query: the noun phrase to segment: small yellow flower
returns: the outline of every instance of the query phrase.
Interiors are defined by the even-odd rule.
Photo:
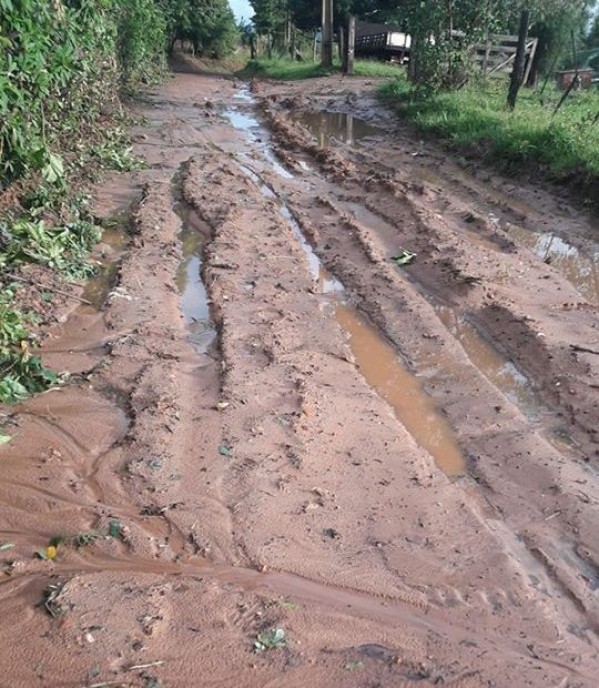
[[[45,550],[46,558],[49,560],[54,560],[57,554],[57,547],[50,545]]]

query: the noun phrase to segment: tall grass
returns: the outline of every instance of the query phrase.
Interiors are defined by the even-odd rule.
[[[522,90],[515,112],[509,111],[505,105],[506,88],[504,82],[473,85],[456,92],[420,95],[412,90],[404,77],[380,86],[379,94],[385,101],[394,105],[421,130],[435,133],[457,148],[470,151],[491,159],[505,167],[520,168],[527,166],[539,167],[551,176],[561,177],[571,172],[582,173],[599,179],[599,121],[594,121],[599,112],[599,90],[575,92],[558,112],[553,112],[561,95],[555,88],[547,91],[542,102],[536,91]]]

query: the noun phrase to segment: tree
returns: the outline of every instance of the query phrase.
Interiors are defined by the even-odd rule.
[[[159,0],[163,8],[167,21],[170,52],[177,40],[186,40],[191,41],[197,54],[209,57],[220,58],[232,51],[236,43],[238,35],[234,17],[227,0]]]
[[[586,32],[589,22],[590,12],[595,0],[589,0],[585,2],[553,2],[543,11],[538,6],[533,17],[530,29],[530,36],[538,38],[538,44],[529,78],[528,85],[533,86],[537,83],[539,75],[544,75],[550,73],[555,67],[573,59],[572,33],[575,37],[575,42],[577,46],[583,45],[587,39]]]
[[[470,0],[447,0],[443,3],[430,0],[408,0],[403,7],[404,22],[412,38],[409,74],[411,81],[420,87],[436,89],[448,89],[458,87],[467,82],[473,72],[475,45],[488,34],[497,29],[500,19],[505,13],[505,0],[485,0],[481,3]]]
[[[594,18],[592,22],[591,27],[587,35],[586,40],[589,48],[599,47],[599,13]]]
[[[290,13],[288,5],[288,0],[250,0],[250,4],[254,10],[254,16],[252,19],[258,35],[266,37],[266,46],[267,52],[270,57],[277,41],[281,46],[286,42],[288,35],[287,25],[290,19]]]
[[[515,107],[518,93],[523,81],[526,56],[526,46],[530,17],[530,11],[527,9],[522,9],[518,34],[518,44],[514,60],[514,64],[509,87],[507,101],[508,107],[513,110]]]

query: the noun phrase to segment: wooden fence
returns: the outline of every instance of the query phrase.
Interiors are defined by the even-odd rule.
[[[518,35],[491,35],[485,43],[478,44],[476,47],[476,57],[482,72],[487,75],[498,74],[512,69],[517,49],[518,39]],[[538,38],[529,38],[526,44],[526,64],[523,82],[527,82],[537,48],[538,42]]]

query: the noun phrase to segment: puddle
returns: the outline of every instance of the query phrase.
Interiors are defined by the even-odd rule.
[[[564,428],[559,427],[548,431],[544,435],[551,445],[563,455],[568,457],[573,460],[580,460],[581,456],[578,444]]]
[[[553,268],[566,278],[585,299],[594,304],[599,304],[599,251],[590,253],[580,250],[554,232],[540,231],[532,227],[528,228],[508,221],[502,221],[495,211],[487,214],[491,222],[504,230],[509,238],[526,247],[543,260],[547,261]],[[480,183],[465,172],[454,169],[452,173],[457,181],[484,198],[495,206],[506,207],[527,217],[534,217],[537,213],[530,205],[512,195],[508,196],[496,189],[489,187],[482,187]],[[418,171],[419,177],[442,188],[447,186],[448,180],[429,167]],[[567,223],[570,219],[568,214],[557,215],[556,211],[551,212],[552,225],[557,227],[556,217],[562,217]],[[469,236],[477,240],[476,232],[468,231]],[[498,251],[498,246],[492,244],[487,247]]]
[[[179,235],[182,244],[183,258],[176,275],[176,282],[181,298],[181,307],[184,320],[189,332],[189,340],[199,353],[205,353],[216,337],[216,332],[210,316],[209,301],[205,286],[201,278],[203,248],[211,233],[207,224],[202,221],[194,210],[186,206],[180,206],[176,209],[182,221],[182,229]]]
[[[380,130],[371,124],[350,114],[329,112],[300,112],[292,114],[292,119],[308,129],[317,140],[320,147],[327,148],[332,140],[337,140],[349,145],[354,146],[363,138],[380,135]]]
[[[514,404],[518,406],[523,414],[530,420],[537,420],[542,412],[543,407],[527,377],[508,359],[495,349],[491,343],[484,338],[475,326],[462,317],[458,317],[454,309],[439,304],[417,279],[412,275],[422,295],[431,303],[440,319],[449,331],[460,343],[473,365]],[[396,242],[397,230],[368,209],[361,207],[359,203],[343,201],[341,205],[352,215],[370,228],[390,247]],[[443,362],[443,367],[451,369],[451,362]]]
[[[433,400],[423,389],[418,378],[406,370],[393,347],[382,339],[376,330],[359,317],[354,310],[345,305],[339,305],[336,310],[336,319],[349,336],[349,343],[361,373],[372,388],[391,405],[397,417],[419,445],[429,452],[439,467],[449,476],[458,476],[466,473],[466,461],[449,424],[439,412]]]
[[[224,110],[224,116],[234,128],[244,133],[247,140],[253,144],[259,144],[260,152],[270,164],[275,172],[284,179],[292,179],[293,175],[278,161],[270,149],[268,142],[269,135],[263,126],[251,111],[241,110],[242,105]],[[244,102],[248,106],[253,108],[255,103],[253,96],[251,95],[247,86],[243,86],[238,92],[236,98]]]
[[[474,326],[465,319],[456,315],[455,311],[451,308],[434,304],[435,310],[440,319],[462,346],[470,360],[478,370],[514,404],[518,406],[524,415],[530,420],[535,420],[539,418],[542,406],[527,377],[509,360],[503,357],[478,331]]]
[[[599,252],[589,255],[578,249],[555,234],[549,233],[539,233],[507,222],[504,226],[509,236],[514,237],[564,276],[586,300],[594,304],[599,304]]]
[[[298,240],[303,251],[307,259],[311,273],[317,287],[319,293],[328,295],[331,294],[341,294],[344,290],[344,285],[338,280],[330,275],[323,265],[319,258],[315,253],[311,245],[304,235],[298,223],[287,206],[282,201],[279,210],[280,213],[292,230],[294,235]]]
[[[325,269],[289,208],[259,176],[245,165],[241,165],[242,169],[260,188],[265,197],[274,199],[279,205],[279,211],[297,239],[306,257],[317,293],[331,296],[335,305],[336,320],[349,337],[349,344],[364,379],[393,408],[397,418],[420,445],[431,454],[439,467],[451,478],[464,474],[466,470],[466,462],[454,434],[447,421],[442,417],[430,396],[425,393],[418,379],[405,369],[393,347],[382,339],[375,329],[363,321],[354,309],[341,301],[340,296],[344,291],[344,285]]]
[[[237,92],[234,96],[234,100],[251,103],[253,100],[253,98],[248,87],[243,85]]]
[[[83,310],[90,309],[97,311],[102,307],[114,282],[119,269],[120,257],[126,243],[126,234],[121,226],[111,226],[103,230],[100,244],[105,245],[107,249],[106,253],[100,260],[100,266],[96,274],[87,281],[81,297],[86,301],[79,309]]]

